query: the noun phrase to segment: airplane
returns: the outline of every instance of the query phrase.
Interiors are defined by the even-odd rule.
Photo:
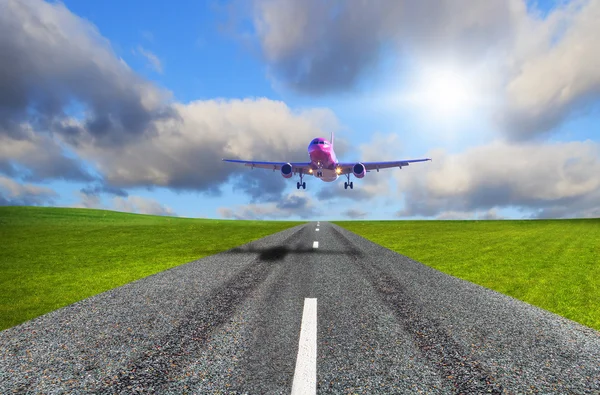
[[[431,158],[378,162],[356,162],[348,163],[338,162],[333,149],[334,135],[332,131],[330,142],[323,138],[314,138],[310,143],[308,147],[308,154],[311,162],[280,162],[252,161],[228,159],[221,159],[226,162],[241,163],[248,167],[270,169],[274,171],[280,170],[281,174],[284,178],[291,178],[295,173],[299,175],[300,181],[296,183],[297,189],[306,189],[306,182],[303,181],[303,177],[308,175],[316,177],[325,182],[332,182],[337,180],[339,176],[346,176],[347,180],[344,184],[344,189],[353,189],[353,183],[350,179],[351,174],[360,179],[364,177],[366,173],[376,169],[378,173],[380,169],[409,166],[410,163],[431,161]]]

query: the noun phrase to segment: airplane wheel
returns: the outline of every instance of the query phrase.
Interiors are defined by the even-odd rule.
[[[350,189],[353,189],[353,182],[350,182],[349,187],[350,185]]]
[[[300,189],[300,182],[297,182],[297,189]]]
[[[344,182],[344,188],[347,189],[348,187],[348,183],[346,182]]]
[[[306,189],[306,184],[307,183],[303,182],[302,187],[304,189]]]

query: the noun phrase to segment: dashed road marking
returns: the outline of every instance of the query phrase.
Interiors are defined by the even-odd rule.
[[[318,248],[319,244],[319,243],[318,241],[314,241],[313,244],[313,248]]]
[[[319,231],[319,228],[316,228],[316,231]]]
[[[316,394],[316,366],[317,344],[317,298],[305,298],[303,312],[300,335],[298,351],[296,364],[292,387],[292,395],[307,394]]]

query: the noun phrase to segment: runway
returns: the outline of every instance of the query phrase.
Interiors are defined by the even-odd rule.
[[[292,388],[301,388],[300,393],[423,393],[432,394],[475,393],[551,393],[600,394],[600,333],[538,308],[437,271],[326,222],[310,222],[237,248],[165,271],[74,304],[0,333],[0,392],[45,393],[207,393],[292,394]]]

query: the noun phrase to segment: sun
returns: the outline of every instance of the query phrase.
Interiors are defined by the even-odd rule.
[[[476,93],[473,87],[473,82],[468,79],[465,75],[455,70],[439,68],[441,69],[423,69],[417,78],[407,97],[409,104],[416,106],[420,110],[431,116],[450,118],[457,118],[472,110],[475,101]]]

